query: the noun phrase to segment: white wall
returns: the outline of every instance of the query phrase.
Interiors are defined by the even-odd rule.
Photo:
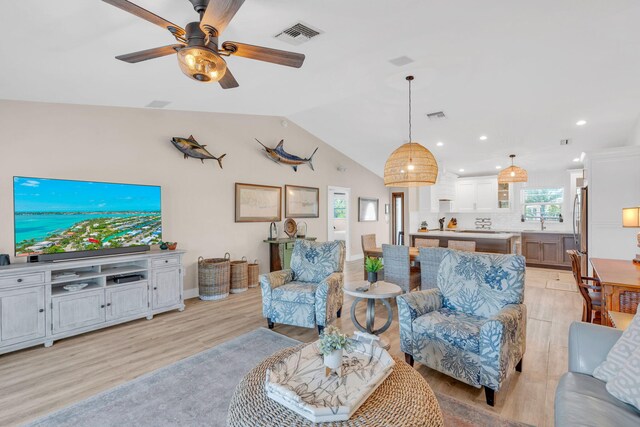
[[[379,222],[357,222],[357,197],[375,197],[380,199],[381,211],[389,199],[382,179],[294,124],[282,128],[281,117],[184,112],[159,110],[0,101],[0,134],[2,149],[0,160],[0,252],[13,254],[12,176],[27,176],[162,185],[164,240],[178,241],[181,249],[187,250],[185,288],[197,288],[196,260],[199,256],[218,257],[229,251],[235,260],[243,256],[261,261],[261,272],[268,271],[268,246],[261,241],[269,236],[268,223],[234,223],[234,182],[282,186],[289,184],[320,187],[320,218],[303,220],[308,224],[308,235],[327,240],[327,186],[351,187],[351,256],[361,255],[360,234],[375,233],[380,244],[388,241],[388,226],[381,213]],[[271,146],[283,139],[289,152],[305,157],[320,147],[314,158],[315,172],[305,165],[295,172],[289,167],[279,165],[265,158],[254,137]],[[215,156],[226,153],[221,171],[216,161],[185,160],[169,141],[171,137],[191,134]],[[337,172],[338,164],[346,168],[346,172]]]

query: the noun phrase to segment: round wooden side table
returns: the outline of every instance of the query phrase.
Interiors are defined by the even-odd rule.
[[[386,331],[391,325],[393,318],[393,312],[388,300],[404,293],[401,288],[394,284],[381,281],[377,282],[375,286],[370,286],[368,282],[364,281],[359,281],[346,284],[343,289],[344,293],[356,297],[351,308],[351,317],[354,324],[360,331],[378,335]],[[374,329],[375,313],[375,308],[376,300],[380,300],[386,307],[388,314],[386,323],[378,329]],[[359,322],[356,316],[356,312],[357,304],[363,300],[367,300],[366,319],[366,327]],[[358,290],[358,288],[366,288],[367,290]]]

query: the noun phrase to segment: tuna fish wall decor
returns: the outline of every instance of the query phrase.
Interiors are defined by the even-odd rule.
[[[192,135],[188,138],[178,137],[173,137],[171,141],[172,143],[179,151],[183,153],[185,160],[189,157],[200,159],[203,164],[205,159],[210,159],[217,160],[221,169],[222,169],[222,160],[226,155],[225,153],[219,157],[215,157],[205,149],[206,145],[202,145],[197,142]]]
[[[293,170],[297,172],[298,166],[304,164],[308,164],[312,171],[314,168],[312,162],[313,157],[317,151],[317,147],[309,158],[302,158],[292,154],[285,152],[283,145],[285,140],[281,140],[275,148],[270,148],[264,145],[263,143],[256,139],[257,142],[261,144],[270,159],[277,163],[282,164],[288,165],[292,166]]]

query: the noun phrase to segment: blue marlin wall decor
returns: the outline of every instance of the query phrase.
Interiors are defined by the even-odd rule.
[[[197,142],[192,135],[188,138],[178,137],[173,137],[171,141],[172,143],[179,151],[183,153],[185,160],[189,157],[200,159],[203,164],[205,159],[210,159],[217,160],[221,169],[222,169],[222,160],[226,155],[225,153],[219,157],[215,157],[205,149],[206,145],[202,145]]]
[[[279,164],[284,164],[292,166],[293,170],[296,172],[299,165],[304,164],[308,164],[312,171],[314,168],[312,162],[313,157],[318,149],[317,147],[309,158],[302,158],[292,154],[285,152],[283,145],[285,140],[281,140],[275,148],[270,148],[264,145],[263,143],[256,139],[257,142],[261,144],[267,154],[268,158]]]

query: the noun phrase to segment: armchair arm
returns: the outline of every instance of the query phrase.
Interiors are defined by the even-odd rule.
[[[496,314],[487,320],[482,326],[480,332],[480,356],[481,360],[480,383],[496,391],[500,388],[509,371],[522,359],[526,349],[526,306],[522,304],[511,304],[505,306]]]
[[[439,289],[435,288],[430,290],[410,292],[396,297],[398,307],[398,311],[400,331],[400,341],[402,352],[409,354],[413,354],[413,343],[412,324],[415,319],[429,312],[439,310],[442,306],[442,295]]]
[[[287,270],[282,270],[260,275],[259,280],[261,289],[263,306],[263,316],[268,318],[271,305],[271,294],[272,290],[293,280],[293,274],[291,269],[285,269]]]
[[[569,371],[574,372],[592,375],[595,368],[601,364],[606,358],[610,350],[623,333],[621,330],[593,324],[580,322],[573,322],[570,327],[569,336]]]
[[[315,307],[316,321],[317,325],[323,326],[327,325],[336,318],[338,310],[342,307],[343,301],[343,288],[344,274],[341,272],[334,272],[323,280],[317,287],[315,295]]]

